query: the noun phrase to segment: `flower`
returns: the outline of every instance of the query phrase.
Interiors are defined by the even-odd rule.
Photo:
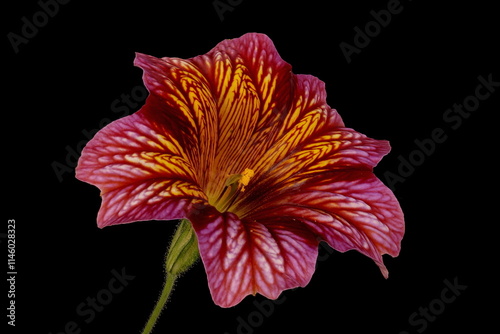
[[[375,140],[346,127],[338,113],[327,105],[325,84],[314,76],[292,74],[290,65],[281,59],[272,42],[266,35],[250,33],[236,39],[224,40],[207,54],[188,59],[154,57],[142,54],[136,54],[135,64],[144,70],[144,82],[150,94],[145,104],[138,112],[113,122],[98,132],[83,150],[76,171],[77,178],[101,189],[102,203],[97,220],[99,227],[146,220],[170,220],[187,218],[195,230],[200,254],[207,273],[209,287],[215,303],[223,307],[235,306],[247,295],[259,293],[271,299],[277,298],[283,290],[307,285],[315,269],[319,241],[323,240],[338,251],[356,250],[374,260],[385,277],[389,275],[382,258],[383,254],[398,255],[404,231],[403,214],[395,196],[373,173],[373,167],[391,150],[388,141]]]

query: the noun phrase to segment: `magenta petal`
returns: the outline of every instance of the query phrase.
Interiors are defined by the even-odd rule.
[[[307,285],[315,269],[315,263],[318,251],[317,247],[318,242],[310,231],[299,223],[294,227],[284,228],[279,218],[274,220],[266,220],[265,225],[257,220],[247,221],[242,221],[235,215],[231,213],[220,213],[209,205],[204,209],[196,212],[189,217],[197,234],[200,252],[207,274],[209,286],[214,302],[222,307],[230,307],[239,303],[246,295],[259,293],[271,299],[276,299],[283,290]]]
[[[97,186],[101,191],[102,203],[97,220],[99,227],[142,220],[169,220],[185,217],[194,199],[206,199],[205,195],[197,185],[193,170],[185,159],[183,150],[169,133],[158,125],[146,120],[139,111],[138,113],[113,122],[100,131],[87,145],[82,152],[76,171],[76,177],[81,180]]]
[[[370,171],[339,171],[327,173],[312,179],[300,186],[300,191],[279,196],[273,199],[263,208],[250,215],[247,219],[270,219],[270,217],[280,217],[289,221],[287,228],[295,221],[299,221],[307,225],[313,233],[326,242],[335,249],[342,252],[353,249],[358,251],[373,259],[380,268],[385,278],[389,274],[383,263],[382,254],[398,256],[404,231],[404,218],[398,202],[393,193]]]

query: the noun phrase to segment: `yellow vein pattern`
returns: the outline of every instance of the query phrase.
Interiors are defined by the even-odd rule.
[[[150,107],[143,111],[147,118],[165,126],[181,144],[185,151],[186,158],[195,171],[207,171],[214,158],[216,150],[216,139],[218,135],[217,125],[218,119],[216,101],[210,89],[209,84],[197,67],[187,60],[175,58],[164,58],[160,59],[150,56],[138,54],[135,63],[144,70],[144,81],[151,94],[146,103]],[[210,176],[206,173],[198,173],[198,181],[200,186],[204,188]]]
[[[210,84],[213,93],[217,100],[218,124],[217,122],[218,136],[214,139],[217,143],[217,152],[208,173],[211,181],[205,189],[210,199],[215,197],[222,191],[221,186],[229,175],[240,173],[247,168],[266,151],[273,142],[280,123],[286,113],[293,93],[291,67],[279,57],[271,41],[265,38],[244,38],[236,43],[231,40],[224,41],[208,54],[191,59],[205,76]]]
[[[181,218],[185,215],[193,198],[206,199],[205,195],[197,185],[197,178],[193,169],[187,161],[185,152],[176,139],[167,132],[143,117],[141,113],[137,113],[131,116],[113,122],[99,132],[92,140],[92,145],[87,145],[83,151],[76,173],[76,177],[99,187],[103,200],[98,217],[98,223],[101,227],[126,221],[148,219],[151,214],[169,219]],[[176,200],[186,199],[181,206]]]

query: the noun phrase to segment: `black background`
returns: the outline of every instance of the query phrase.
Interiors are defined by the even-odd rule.
[[[6,233],[8,219],[16,219],[17,280],[16,285],[16,327],[13,332],[60,333],[73,320],[82,333],[140,333],[163,284],[163,257],[176,224],[172,222],[144,222],[98,229],[95,221],[100,202],[98,189],[75,179],[73,171],[57,176],[53,167],[54,161],[66,166],[76,160],[68,151],[78,151],[87,139],[84,133],[100,128],[104,119],[114,120],[124,115],[112,111],[112,102],[142,85],[141,70],[133,66],[134,52],[187,58],[205,53],[223,39],[239,37],[247,32],[264,32],[273,40],[282,58],[293,66],[294,73],[312,74],[326,82],[329,105],[338,110],[347,125],[374,138],[390,140],[393,149],[374,171],[383,181],[387,171],[397,174],[401,156],[408,158],[416,149],[415,140],[429,139],[434,128],[442,128],[447,138],[394,190],[405,214],[407,228],[399,258],[385,258],[391,277],[386,281],[371,260],[355,252],[329,254],[324,248],[313,278],[308,287],[284,292],[285,300],[268,314],[260,317],[254,302],[264,302],[264,297],[248,297],[235,308],[222,309],[212,303],[203,267],[200,262],[178,281],[174,294],[154,333],[288,333],[304,327],[309,332],[334,333],[418,333],[452,333],[470,326],[476,333],[498,328],[494,318],[498,313],[498,289],[496,237],[498,188],[497,175],[497,127],[500,87],[454,130],[443,119],[446,110],[474,93],[480,76],[500,82],[498,20],[493,7],[479,2],[461,2],[401,1],[402,10],[348,63],[339,46],[342,41],[353,45],[356,26],[363,29],[373,18],[369,11],[386,9],[388,1],[347,2],[292,1],[232,1],[234,10],[224,12],[222,22],[211,1],[138,1],[105,3],[72,1],[62,6],[16,54],[6,35],[10,32],[21,34],[24,16],[30,20],[41,8],[35,0],[3,4],[3,101],[2,142],[4,180],[1,233]],[[91,319],[76,312],[78,307],[107,287],[115,271],[123,270],[135,278]],[[416,325],[409,322],[409,317],[421,307],[438,305],[447,279],[468,287],[424,328],[423,321]],[[3,284],[2,308],[7,314],[7,287]],[[7,262],[6,239],[2,237],[2,258]],[[238,318],[250,324],[243,329]]]

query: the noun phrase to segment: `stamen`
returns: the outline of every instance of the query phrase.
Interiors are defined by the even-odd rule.
[[[229,176],[225,183],[225,186],[221,193],[214,204],[214,205],[219,212],[224,212],[228,210],[232,205],[238,197],[239,193],[244,191],[246,186],[249,184],[250,180],[254,175],[254,171],[250,169],[246,168],[241,174],[234,174]]]
[[[244,191],[244,187],[247,186],[250,180],[254,175],[254,171],[250,169],[246,168],[241,175],[241,177],[239,181],[238,181],[241,186],[242,184],[241,191]]]

